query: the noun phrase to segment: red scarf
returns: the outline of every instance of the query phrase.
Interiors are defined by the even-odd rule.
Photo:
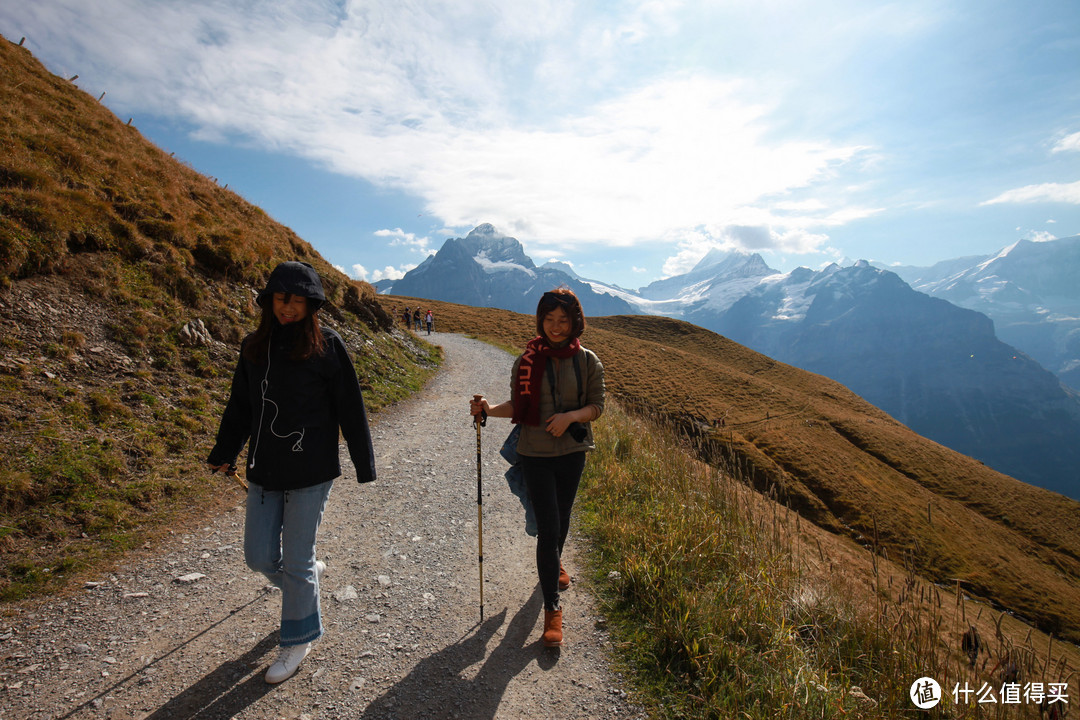
[[[512,423],[536,426],[540,424],[540,395],[542,391],[542,381],[548,358],[552,357],[562,359],[573,357],[581,348],[579,339],[574,338],[565,346],[557,348],[551,346],[544,336],[538,336],[528,342],[520,361],[514,387]]]

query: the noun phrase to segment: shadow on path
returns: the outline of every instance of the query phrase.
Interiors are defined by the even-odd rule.
[[[84,702],[58,718],[58,720],[68,720],[97,701],[106,697],[131,681],[137,676],[146,674],[147,669],[160,665],[163,661],[230,619],[235,617],[242,611],[265,598],[266,593],[261,593],[242,605],[230,611],[228,615],[221,618],[181,643],[120,679],[114,682],[92,698]],[[273,635],[277,635],[275,631],[244,656],[244,658],[259,650],[258,656],[265,654],[273,644]],[[160,715],[160,710],[149,717],[157,719],[168,717],[195,717],[176,715]],[[268,648],[262,648],[268,641],[272,642]],[[235,667],[233,663],[241,661],[233,661],[222,666],[229,665]]]
[[[225,662],[145,718],[145,720],[209,720],[231,718],[272,690],[274,686],[266,683],[262,673],[256,673],[240,684],[235,684],[250,673],[253,666],[258,664],[261,658],[277,646],[278,631],[274,630],[242,656]]]
[[[538,638],[529,644],[528,638],[542,609],[542,595],[538,585],[532,596],[512,619],[500,644],[484,659],[487,644],[505,620],[506,610],[483,622],[475,633],[420,661],[408,675],[377,698],[367,707],[362,716],[366,720],[382,718],[464,718],[479,720],[495,718],[500,703],[510,681],[535,660],[543,670],[550,670],[558,661],[558,651],[545,649]],[[483,660],[483,664],[474,680],[463,677],[464,670]]]

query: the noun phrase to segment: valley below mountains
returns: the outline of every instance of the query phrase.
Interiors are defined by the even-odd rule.
[[[993,257],[945,263],[935,270],[904,269],[905,277],[920,276],[917,290],[898,274],[862,261],[846,268],[834,264],[818,272],[803,267],[786,274],[772,270],[758,254],[711,252],[687,274],[658,281],[636,292],[576,276],[568,264],[534,265],[519,242],[485,223],[464,238],[448,239],[441,250],[397,281],[378,283],[380,292],[532,314],[538,295],[561,284],[577,292],[589,316],[638,314],[676,317],[720,334],[774,359],[835,379],[920,434],[1025,482],[1080,499],[1080,394],[1066,383],[1080,364],[1080,291],[1065,277],[1080,267],[1080,237],[1042,243],[1021,242]],[[1000,325],[1014,342],[1008,344],[994,331]],[[1056,374],[1039,362],[1039,357],[1060,373]]]

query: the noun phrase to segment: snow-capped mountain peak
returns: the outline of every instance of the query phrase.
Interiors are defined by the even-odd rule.
[[[732,252],[726,253],[713,249],[688,273],[654,282],[638,291],[638,295],[647,300],[656,301],[660,300],[673,301],[685,311],[689,306],[700,303],[708,303],[712,307],[726,306],[738,298],[732,295],[740,289],[743,293],[757,283],[759,279],[776,273],[757,253]],[[674,308],[676,316],[683,314]]]
[[[463,238],[448,238],[437,253],[393,283],[390,290],[394,294],[443,300],[485,307],[499,307],[529,314],[535,311],[537,298],[545,291],[565,284],[578,294],[587,313],[598,315],[624,314],[632,311],[632,307],[613,293],[597,292],[575,275],[565,272],[561,266],[537,267],[517,239],[502,234],[489,224],[481,224]]]
[[[549,261],[540,266],[543,269],[548,269],[557,270],[566,274],[571,277],[581,280],[582,278],[576,273],[571,265],[565,262],[557,261]]]
[[[1080,235],[1038,243],[1023,238],[992,255],[944,261],[930,268],[902,268],[897,271],[917,290],[985,314],[993,320],[999,338],[1023,349],[1072,387],[1080,387],[1080,367],[1076,359],[1080,349],[1080,284],[1075,279],[1080,276]]]
[[[519,266],[524,269],[530,270],[535,267],[533,261],[525,254],[523,246],[517,239],[505,235],[496,230],[493,225],[484,223],[473,230],[464,238],[456,241],[461,244],[466,253],[474,258],[483,265],[490,267],[504,267],[508,265]]]

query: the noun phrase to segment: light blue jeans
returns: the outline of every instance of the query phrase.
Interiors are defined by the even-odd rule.
[[[322,630],[315,548],[317,534],[333,480],[321,484],[296,490],[282,491],[268,491],[254,483],[250,484],[247,497],[245,531],[245,562],[249,568],[265,575],[270,582],[282,590],[280,645],[284,647],[310,642],[321,636]]]

